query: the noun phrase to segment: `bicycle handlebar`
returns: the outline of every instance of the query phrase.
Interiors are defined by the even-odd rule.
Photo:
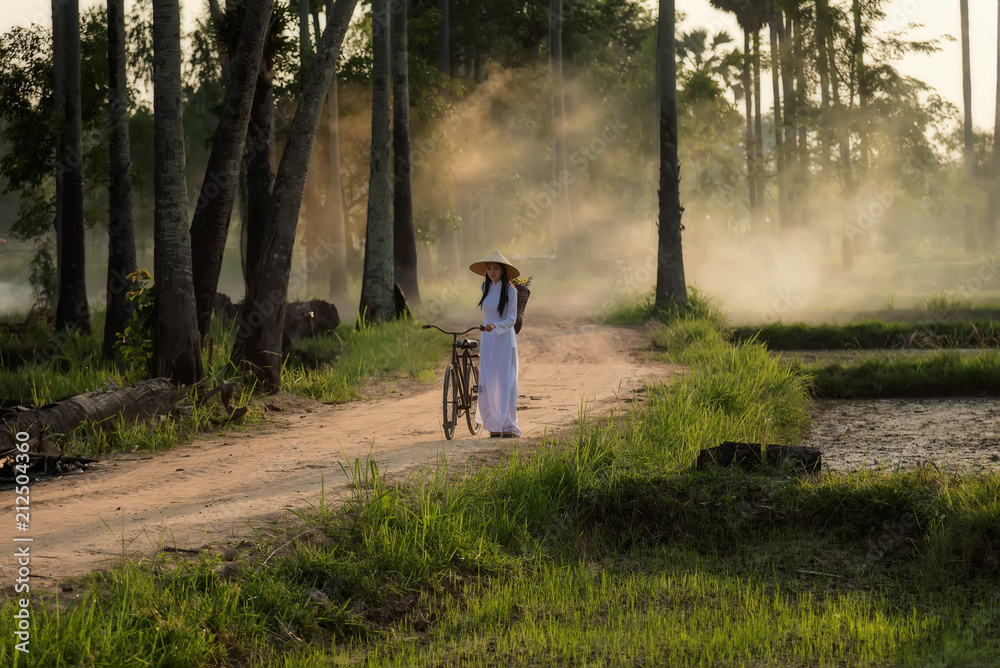
[[[422,329],[434,328],[446,334],[458,336],[468,333],[474,330],[478,330],[482,331],[484,328],[482,325],[470,327],[470,328],[462,332],[454,332],[445,330],[440,327],[432,324],[422,325]]]

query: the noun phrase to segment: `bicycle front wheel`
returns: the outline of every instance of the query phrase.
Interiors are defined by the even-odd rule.
[[[466,389],[469,391],[469,405],[466,413],[467,425],[471,433],[474,435],[478,433],[482,425],[476,422],[476,418],[478,395],[479,371],[478,364],[472,362],[466,367],[465,372]]]
[[[460,387],[460,383],[457,371],[453,366],[449,366],[445,374],[443,389],[443,426],[446,439],[451,440],[454,434],[457,422],[458,414],[457,414],[459,399],[458,395]]]

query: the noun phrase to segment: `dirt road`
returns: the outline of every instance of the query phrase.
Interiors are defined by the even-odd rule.
[[[335,406],[301,403],[257,431],[197,441],[162,454],[124,453],[111,456],[85,472],[31,484],[31,573],[36,586],[53,588],[69,577],[105,567],[121,556],[153,553],[163,547],[193,549],[242,537],[288,508],[300,508],[319,501],[322,488],[328,501],[346,494],[347,481],[340,464],[371,455],[384,473],[396,473],[448,457],[450,461],[495,451],[501,442],[483,433],[473,438],[461,420],[453,440],[445,441],[441,427],[441,391],[439,383],[398,382],[383,398]],[[593,415],[605,414],[649,379],[666,380],[677,368],[645,361],[631,352],[647,343],[640,331],[580,323],[543,324],[535,321],[518,336],[521,367],[519,413],[524,442],[538,441],[544,433],[566,429],[577,419],[583,406]],[[16,577],[17,561],[11,556],[0,560],[0,581],[7,585]],[[3,525],[0,540],[11,546],[16,533],[12,516]]]

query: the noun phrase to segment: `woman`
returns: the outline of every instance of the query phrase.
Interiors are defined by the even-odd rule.
[[[469,266],[471,271],[486,278],[482,285],[482,297],[479,304],[484,313],[484,330],[481,338],[479,386],[476,421],[484,425],[492,437],[513,437],[521,435],[516,414],[518,391],[518,356],[514,327],[517,309],[517,289],[508,281],[519,276],[520,272],[497,250],[491,255]]]

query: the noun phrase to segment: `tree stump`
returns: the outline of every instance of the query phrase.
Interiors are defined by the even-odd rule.
[[[727,441],[717,446],[701,450],[696,461],[697,469],[703,469],[712,465],[724,467],[736,466],[748,470],[758,470],[768,466],[779,466],[787,464],[795,468],[810,472],[817,472],[821,466],[821,451],[815,448],[803,446],[775,445],[767,445],[762,448],[761,444]]]

